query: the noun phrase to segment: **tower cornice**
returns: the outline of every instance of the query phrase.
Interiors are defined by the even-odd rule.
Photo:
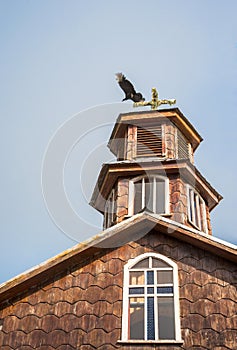
[[[141,174],[164,174],[169,177],[169,175],[176,174],[188,184],[196,188],[205,200],[210,212],[223,198],[210,184],[195,166],[189,160],[171,160],[167,161],[147,160],[138,162],[134,161],[123,161],[112,163],[107,163],[103,165],[98,178],[97,185],[94,190],[90,204],[102,213],[104,210],[105,200],[118,179],[122,177],[128,179]]]

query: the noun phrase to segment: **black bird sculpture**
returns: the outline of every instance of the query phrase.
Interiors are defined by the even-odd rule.
[[[143,100],[145,100],[140,92],[136,92],[132,83],[128,80],[126,78],[122,73],[117,73],[116,75],[116,79],[119,85],[124,92],[125,93],[125,97],[122,101],[128,100],[130,99],[135,102],[145,101]]]

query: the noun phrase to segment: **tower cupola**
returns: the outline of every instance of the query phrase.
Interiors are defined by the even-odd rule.
[[[156,110],[120,114],[113,129],[108,145],[109,149],[117,158],[116,162],[103,164],[90,204],[104,215],[104,228],[107,228],[143,211],[147,210],[155,214],[164,216],[181,224],[189,226],[207,234],[211,234],[210,213],[223,197],[208,183],[194,165],[194,154],[202,139],[195,129],[178,108]]]
[[[162,160],[175,159],[187,159],[193,163],[193,153],[199,145],[202,140],[201,136],[197,132],[180,111],[178,108],[171,109],[122,114],[118,118],[112,133],[108,146],[117,158],[117,160],[130,160],[154,158]]]

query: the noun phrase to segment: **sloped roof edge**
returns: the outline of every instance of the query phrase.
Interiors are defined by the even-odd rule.
[[[114,226],[103,231],[89,239],[72,247],[36,266],[13,278],[5,282],[0,285],[0,303],[25,291],[31,287],[41,283],[47,276],[49,277],[67,269],[68,265],[79,263],[87,255],[88,251],[93,254],[104,249],[114,249],[120,246],[124,245],[130,241],[136,241],[144,236],[153,229],[186,242],[237,263],[237,246],[194,229],[178,223],[160,215],[150,213],[146,212],[137,214],[129,218]]]

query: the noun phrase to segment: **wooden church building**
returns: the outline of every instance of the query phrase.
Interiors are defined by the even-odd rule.
[[[0,350],[16,349],[23,350],[38,349],[42,350],[55,349],[59,350],[90,349],[110,350],[114,349],[129,350],[141,349],[146,350],[209,349],[214,350],[237,349],[237,247],[212,236],[210,213],[223,197],[212,187],[194,165],[194,154],[202,138],[178,108],[165,109],[119,114],[108,145],[118,161],[103,165],[90,204],[104,215],[104,228],[101,233],[1,285],[0,290]]]

